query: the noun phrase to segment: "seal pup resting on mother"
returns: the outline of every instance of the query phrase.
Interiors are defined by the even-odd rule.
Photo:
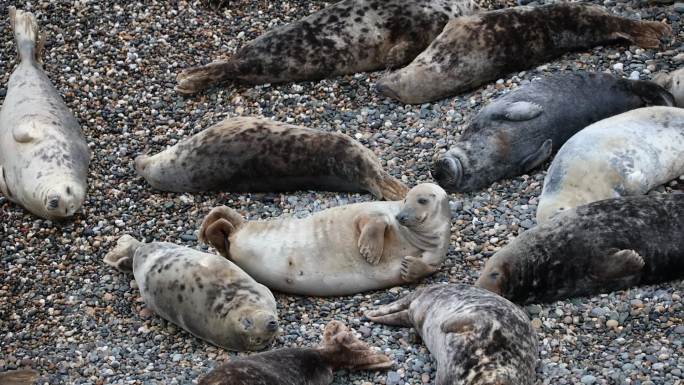
[[[237,266],[222,257],[166,242],[141,243],[129,235],[123,235],[114,247],[105,257],[104,262],[124,272],[132,271],[146,306],[160,316],[198,337],[225,349],[241,351],[262,349],[271,343],[279,329],[275,298],[266,287],[256,282]]]
[[[524,232],[492,256],[485,264],[476,285],[488,289],[517,303],[551,302],[578,296],[591,295],[624,289],[641,284],[655,284],[684,277],[684,194],[656,194],[652,195],[624,197],[604,200],[577,207],[560,213],[548,221]]]
[[[581,72],[550,75],[522,86],[504,95],[483,108],[473,119],[453,147],[437,160],[433,166],[432,175],[445,190],[462,192],[479,190],[500,179],[520,175],[538,166],[547,159],[578,131],[595,122],[626,111],[652,105],[675,105],[672,95],[662,87],[652,82],[618,78],[607,73]]]
[[[670,181],[684,174],[684,109],[675,107],[647,107],[623,113],[590,125],[576,134],[564,144],[552,162],[546,175],[536,214],[538,223],[542,223],[560,211],[595,201],[623,196],[645,194],[652,189]]]
[[[365,202],[330,208],[301,219],[292,218],[255,221],[245,221],[236,211],[224,206],[216,207],[204,219],[199,233],[200,240],[210,244],[259,282],[272,289],[287,293],[315,296],[328,296],[347,295],[413,282],[438,270],[446,255],[450,239],[451,215],[447,194],[437,184],[419,184],[409,191],[404,201]]]
[[[440,34],[449,19],[474,12],[477,2],[469,0],[342,0],[298,21],[278,27],[253,40],[240,49],[230,59],[184,70],[177,77],[178,84],[175,89],[180,93],[191,94],[229,80],[252,84],[258,84],[312,80],[341,75],[399,67],[407,64],[428,46],[433,39]]]
[[[234,360],[218,367],[199,380],[199,385],[330,385],[333,381],[333,370],[340,369],[365,370],[377,370],[389,368],[394,364],[388,357],[374,350],[358,339],[354,335],[345,325],[338,321],[332,321],[325,327],[322,345],[314,348],[287,348],[269,351]]]
[[[189,138],[153,156],[141,155],[135,161],[137,173],[142,176],[156,189],[178,192],[223,191],[248,192],[276,192],[314,189],[328,191],[351,192],[369,191],[378,198],[393,199],[402,199],[408,190],[406,186],[383,170],[379,161],[373,152],[347,135],[320,131],[259,118],[239,117],[224,120]]]
[[[378,92],[407,104],[419,104],[458,94],[514,71],[523,70],[550,60],[572,51],[587,49],[595,46],[623,42],[633,43],[644,48],[658,48],[661,37],[670,34],[671,30],[668,25],[658,22],[638,21],[612,15],[603,7],[589,4],[563,2],[534,7],[523,6],[487,12],[457,18],[450,21],[439,36],[407,66],[380,79],[377,84]]]
[[[531,385],[535,383],[535,369],[537,357],[537,337],[525,312],[517,306],[505,299],[490,292],[469,285],[457,284],[436,284],[416,291],[392,303],[380,307],[365,314],[372,321],[390,325],[414,327],[437,362],[436,385]]]
[[[19,56],[19,64],[10,77],[5,98],[0,113],[0,191],[7,199],[20,205],[37,216],[50,219],[60,219],[72,216],[83,204],[86,192],[88,167],[91,155],[83,134],[76,119],[50,81],[42,67],[43,41],[40,37],[37,21],[33,14],[9,6],[10,22],[13,29]]]

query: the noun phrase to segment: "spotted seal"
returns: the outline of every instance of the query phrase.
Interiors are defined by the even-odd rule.
[[[136,169],[154,188],[167,191],[182,192],[214,191],[265,192],[304,190],[309,189],[350,192],[369,191],[379,198],[392,199],[402,199],[408,190],[405,185],[384,171],[374,153],[348,136],[340,133],[330,133],[259,118],[240,117],[225,120],[153,156],[142,155],[136,158]]]
[[[517,176],[535,168],[551,156],[552,152],[556,151],[573,135],[590,124],[623,112],[650,105],[674,105],[672,94],[653,82],[617,78],[607,73],[576,72],[551,75],[525,85],[497,99],[482,109],[472,120],[454,146],[433,164],[432,175],[445,190],[462,192],[479,190],[500,179]]]
[[[668,73],[658,73],[653,77],[653,81],[660,85],[672,93],[676,101],[676,106],[684,108],[684,67],[675,71]]]
[[[673,107],[645,107],[620,114],[593,124],[580,131],[564,144],[552,162],[546,175],[536,214],[538,224],[546,221],[557,212],[591,202],[614,197],[644,194],[652,189],[684,174],[684,109]]]
[[[43,70],[41,62],[43,44],[36,19],[33,14],[9,7],[10,20],[21,61],[10,77],[4,102],[0,111],[0,191],[9,200],[22,206],[35,215],[50,219],[60,219],[72,216],[83,204],[87,187],[86,183],[90,152],[78,123]]]
[[[451,215],[447,194],[436,184],[420,184],[410,190],[404,201],[358,203],[330,208],[301,219],[291,218],[261,221],[246,221],[232,209],[222,206],[213,209],[203,221],[200,231],[200,240],[209,243],[242,268],[256,280],[272,289],[288,293],[318,296],[347,295],[415,281],[438,270],[446,255],[450,237]]]
[[[477,6],[474,0],[343,0],[298,21],[278,27],[250,42],[229,59],[182,71],[178,76],[176,90],[187,95],[229,80],[252,84],[274,83],[293,81],[316,80],[332,76],[399,67],[407,64],[428,46],[433,39],[441,32],[449,19],[472,12]]]
[[[490,290],[518,303],[549,302],[579,296],[591,295],[623,289],[636,285],[660,283],[684,277],[684,194],[654,194],[607,199],[570,209],[555,216],[550,220],[523,233],[493,255],[486,263],[477,282],[478,286]]]
[[[524,311],[504,298],[482,289],[462,284],[436,284],[416,291],[390,304],[382,306],[366,314],[369,319],[375,322],[392,325],[414,327],[437,362],[436,385],[530,385],[535,383],[535,369],[537,357],[537,337]]]
[[[603,7],[591,4],[561,2],[540,6],[523,6],[481,13],[451,20],[437,38],[407,66],[380,79],[377,84],[378,91],[387,96],[409,104],[425,103],[469,90],[511,72],[525,69],[548,61],[568,52],[619,42],[629,42],[647,48],[658,47],[660,37],[670,33],[671,29],[668,25],[658,22],[637,21],[612,15]]]
[[[375,370],[386,369],[393,365],[392,361],[386,356],[373,350],[353,335],[352,331],[339,321],[332,321],[326,325],[323,336],[323,342],[320,346],[313,348],[285,348],[252,355],[229,362],[218,367],[199,380],[199,385],[328,385],[333,382],[333,370],[340,369],[367,370]]]
[[[123,235],[114,247],[105,257],[104,262],[126,272],[132,271],[146,305],[162,317],[196,336],[222,348],[239,351],[262,349],[271,343],[279,328],[274,297],[268,289],[254,280],[231,262],[219,256],[164,242],[141,243],[129,235]]]

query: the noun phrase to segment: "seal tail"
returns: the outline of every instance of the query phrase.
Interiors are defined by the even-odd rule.
[[[0,384],[5,385],[31,385],[35,383],[38,376],[38,374],[35,370],[27,369],[20,369],[18,370],[12,370],[0,373]]]
[[[230,243],[229,241],[230,235],[238,229],[245,221],[243,217],[234,210],[226,206],[220,206],[211,210],[209,214],[204,219],[201,226],[199,234],[199,240],[204,243],[209,244],[218,250],[225,257],[229,258]]]
[[[133,258],[135,251],[143,244],[128,234],[120,237],[116,245],[104,258],[105,263],[118,269],[124,272],[131,272],[133,269]]]
[[[235,78],[237,71],[237,66],[233,60],[219,61],[203,66],[186,69],[177,75],[177,83],[175,90],[182,94],[193,94],[210,87]]]
[[[335,368],[342,368],[356,370],[371,370],[386,369],[392,367],[393,363],[391,359],[385,355],[376,351],[353,335],[346,325],[338,321],[332,321],[326,325],[323,337],[323,343],[317,349],[326,362]]]
[[[617,37],[621,37],[633,42],[636,45],[643,48],[658,48],[660,45],[660,39],[666,36],[670,36],[672,31],[670,26],[664,23],[649,21],[634,21],[630,20],[626,31],[617,33]]]
[[[19,10],[12,6],[9,9],[10,24],[13,29],[19,57],[21,61],[34,62],[42,63],[42,53],[44,46],[44,37],[40,36],[38,24],[35,17],[32,13]]]

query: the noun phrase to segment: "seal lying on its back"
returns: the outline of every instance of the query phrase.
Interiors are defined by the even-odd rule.
[[[203,221],[199,239],[209,243],[242,268],[256,280],[274,290],[301,295],[326,296],[345,295],[383,288],[414,281],[438,270],[446,255],[450,237],[451,215],[447,194],[436,184],[420,184],[409,191],[404,201],[359,203],[331,208],[301,219],[292,218],[264,221],[246,221],[232,209],[224,206],[214,208]]]
[[[275,298],[267,288],[256,282],[238,267],[221,257],[165,242],[141,243],[127,234],[118,240],[116,247],[105,256],[105,262],[123,271],[132,271],[146,305],[162,317],[176,324],[193,335],[229,350],[259,350],[271,343],[278,329]]]
[[[623,289],[639,284],[653,284],[684,277],[684,194],[656,194],[658,195],[624,197],[595,202],[560,213],[547,222],[523,233],[489,259],[479,277],[476,285],[490,290],[518,303],[549,302],[577,296],[590,295]]]
[[[501,97],[481,110],[465,130],[455,145],[435,163],[432,175],[446,191],[474,191],[488,186],[497,180],[522,174],[536,167],[551,156],[553,151],[557,151],[572,135],[592,123],[629,110],[650,105],[673,105],[673,98],[665,89],[651,82],[620,79],[605,73],[580,72],[552,75],[525,85]]]
[[[39,31],[35,16],[9,6],[10,21],[13,28],[20,59],[20,63],[9,79],[7,92],[0,114],[0,191],[11,201],[21,205],[34,214],[44,218],[57,219],[72,216],[82,205],[85,198],[87,173],[90,156],[90,151],[77,121],[49,80],[40,63],[43,48],[42,43],[37,44]]]
[[[247,44],[228,60],[185,70],[178,75],[176,90],[182,93],[193,93],[228,80],[257,84],[321,79],[327,77],[404,66],[427,47],[442,30],[449,19],[472,12],[475,5],[472,0],[342,0],[301,20],[274,29]]]
[[[557,212],[598,200],[623,196],[644,194],[652,189],[684,174],[684,109],[673,107],[648,107],[630,111],[595,123],[577,133],[563,145],[551,164],[545,179],[537,210],[537,222],[541,223],[547,220]]]
[[[153,187],[161,190],[179,192],[218,191],[253,192],[270,192],[314,189],[320,190],[350,192],[369,191],[379,198],[392,199],[402,199],[408,190],[405,185],[385,172],[373,152],[348,136],[340,133],[329,133],[259,118],[232,118],[223,121],[151,157],[144,155],[136,158],[136,169]]]
[[[653,77],[653,81],[668,90],[674,96],[676,103],[678,107],[684,107],[684,68],[682,68],[677,70],[670,73],[659,73]]]
[[[537,354],[537,337],[524,311],[500,296],[468,285],[458,284],[438,285],[420,289],[393,303],[381,307],[366,314],[372,321],[391,325],[414,326],[437,362],[436,385],[530,385],[534,383]]]
[[[523,6],[457,18],[449,22],[432,44],[406,67],[382,78],[377,85],[379,92],[405,103],[418,104],[435,100],[466,91],[511,72],[525,69],[546,62],[567,52],[590,48],[594,46],[627,41],[646,48],[658,47],[660,37],[670,33],[670,27],[664,23],[632,20],[612,15],[602,6],[577,3],[556,3],[537,7]]]
[[[199,385],[330,385],[333,381],[333,369],[374,370],[390,368],[393,364],[387,356],[374,351],[364,343],[358,340],[346,326],[338,321],[331,321],[325,328],[322,345],[315,348],[287,348],[256,354],[229,362],[213,370],[199,381]]]

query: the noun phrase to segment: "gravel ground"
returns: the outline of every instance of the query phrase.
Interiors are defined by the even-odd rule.
[[[132,276],[120,273],[106,266],[101,260],[121,234],[197,247],[197,229],[204,214],[217,205],[228,204],[251,219],[291,215],[302,216],[332,206],[371,199],[370,195],[305,192],[290,194],[176,194],[155,192],[134,172],[132,158],[143,151],[157,152],[227,117],[242,115],[264,116],[320,129],[348,133],[376,152],[391,173],[411,185],[429,180],[428,167],[435,153],[445,150],[472,116],[490,99],[545,72],[582,70],[609,71],[625,77],[649,78],[652,71],[678,68],[684,60],[684,31],[679,27],[684,4],[605,0],[604,4],[617,13],[653,20],[667,19],[675,31],[671,44],[654,51],[631,47],[605,47],[574,54],[535,69],[507,77],[471,93],[425,105],[404,106],[377,96],[372,88],[380,73],[347,76],[318,82],[254,87],[231,87],[184,99],[172,90],[178,70],[231,54],[236,48],[274,26],[293,21],[324,7],[324,2],[309,0],[278,2],[237,0],[219,14],[193,1],[116,1],[14,1],[15,5],[35,12],[48,38],[44,62],[48,74],[80,122],[94,153],[89,176],[89,192],[83,210],[73,220],[61,223],[37,219],[0,196],[0,371],[29,366],[41,372],[41,384],[188,384],[235,353],[227,353],[189,335],[146,310]],[[684,384],[684,282],[677,282],[526,308],[540,337],[539,382],[545,384]],[[273,347],[311,346],[319,342],[321,329],[330,319],[342,320],[357,330],[367,343],[384,349],[397,363],[389,373],[339,371],[334,384],[420,384],[433,382],[435,363],[411,330],[374,325],[362,317],[364,310],[409,292],[410,286],[347,297],[318,299],[276,294],[284,331]],[[503,181],[478,194],[452,194],[453,228],[451,247],[444,268],[426,282],[473,282],[486,258],[512,238],[535,224],[534,213],[545,172],[538,170],[534,174]],[[4,100],[6,85],[16,57],[5,9],[11,2],[0,0],[0,101]],[[684,177],[658,191],[684,189]]]

